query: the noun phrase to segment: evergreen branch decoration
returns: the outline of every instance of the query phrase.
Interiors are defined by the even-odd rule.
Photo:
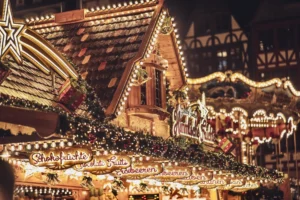
[[[86,188],[90,188],[94,187],[94,184],[92,183],[93,179],[90,177],[86,176],[85,175],[82,179],[81,187],[82,186]]]
[[[18,98],[11,97],[7,95],[0,94],[0,105],[4,105],[30,109],[35,110],[58,113],[61,121],[56,133],[63,135],[69,132],[73,132],[77,134],[74,137],[75,142],[82,145],[90,143],[90,137],[94,141],[93,145],[100,149],[113,150],[117,152],[135,152],[147,156],[151,156],[171,160],[169,161],[180,162],[200,166],[214,170],[223,170],[237,175],[248,176],[256,178],[272,180],[281,182],[283,178],[283,174],[274,170],[270,170],[256,166],[249,165],[237,162],[232,156],[220,153],[208,152],[204,151],[200,146],[194,145],[190,145],[184,148],[184,149],[178,145],[173,140],[146,134],[142,132],[135,132],[125,131],[123,128],[117,127],[105,121],[83,118],[66,112],[62,109],[55,107],[42,105],[34,102]]]
[[[47,172],[46,177],[45,183],[50,185],[54,185],[59,183],[60,181],[58,178],[58,174],[56,173],[48,173]],[[43,172],[42,174],[44,174]]]

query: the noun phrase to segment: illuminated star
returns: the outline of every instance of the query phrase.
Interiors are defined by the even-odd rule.
[[[2,60],[6,54],[10,53],[16,60],[16,61],[20,62],[22,61],[21,54],[22,47],[21,47],[19,39],[19,36],[22,31],[24,27],[24,24],[16,23],[13,20],[11,9],[8,0],[4,0],[3,5],[3,11],[2,16],[0,20],[0,55]]]

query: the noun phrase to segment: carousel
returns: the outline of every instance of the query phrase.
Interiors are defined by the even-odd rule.
[[[35,19],[27,19],[25,23],[12,17],[9,0],[3,0],[0,24],[1,47],[0,80],[0,134],[1,158],[9,161],[14,166],[16,179],[15,199],[48,200],[66,199],[79,200],[96,199],[107,200],[202,199],[229,199],[228,191],[241,192],[257,188],[263,183],[281,183],[284,177],[281,172],[256,166],[254,162],[240,163],[235,145],[220,136],[218,123],[212,114],[220,111],[208,104],[203,92],[194,99],[188,97],[188,75],[181,45],[174,20],[163,7],[163,1],[145,0],[61,13],[54,16],[42,16]],[[243,121],[250,115],[240,108],[220,112],[231,117],[232,133],[236,132],[235,126],[248,126]],[[277,114],[268,118],[273,126],[273,120],[282,120],[283,124],[279,130],[286,130],[285,135],[294,132],[293,119],[283,114]],[[259,110],[255,115],[255,120],[270,113]],[[253,128],[261,123],[259,121],[252,121]],[[248,134],[249,126],[242,129]]]
[[[207,96],[207,103],[209,123],[213,128],[219,141],[219,147],[228,152],[235,155],[237,160],[246,164],[261,165],[281,171],[284,169],[287,177],[295,177],[297,186],[299,182],[298,167],[292,168],[293,163],[298,163],[296,145],[297,139],[296,134],[299,117],[300,93],[294,87],[288,78],[284,79],[275,78],[264,82],[256,82],[239,73],[235,73],[231,71],[224,72],[226,73],[219,72],[197,79],[188,79],[189,89],[189,96],[191,100],[197,99],[200,94],[204,92]],[[263,145],[272,146],[272,152],[266,152]],[[292,152],[289,152],[289,145],[293,146]],[[293,160],[289,159],[290,154],[294,154]],[[232,149],[233,145],[236,149]],[[274,162],[270,162],[273,158]]]

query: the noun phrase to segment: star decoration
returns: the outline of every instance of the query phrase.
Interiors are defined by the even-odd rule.
[[[3,4],[3,10],[2,17],[0,20],[0,55],[1,59],[3,59],[5,55],[9,54],[13,56],[16,60],[18,63],[22,62],[21,53],[22,48],[20,44],[19,37],[19,36],[22,31],[24,27],[24,24],[19,23],[15,23],[13,20],[10,4],[9,4],[8,0],[5,0]]]

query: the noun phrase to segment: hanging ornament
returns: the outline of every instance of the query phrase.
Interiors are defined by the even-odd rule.
[[[61,182],[60,181],[58,178],[58,174],[56,173],[43,173],[41,174],[46,176],[44,182],[48,185],[55,185]]]
[[[161,33],[167,35],[169,35],[173,30],[172,22],[172,18],[170,16],[166,16],[163,22],[161,29]]]
[[[152,78],[150,77],[149,76],[146,70],[147,69],[140,68],[139,67],[136,71],[136,76],[133,80],[132,84],[135,86],[140,86],[144,84]]]
[[[93,179],[91,177],[85,176],[82,178],[82,181],[80,185],[85,188],[93,188],[94,186],[93,182],[92,184]]]

